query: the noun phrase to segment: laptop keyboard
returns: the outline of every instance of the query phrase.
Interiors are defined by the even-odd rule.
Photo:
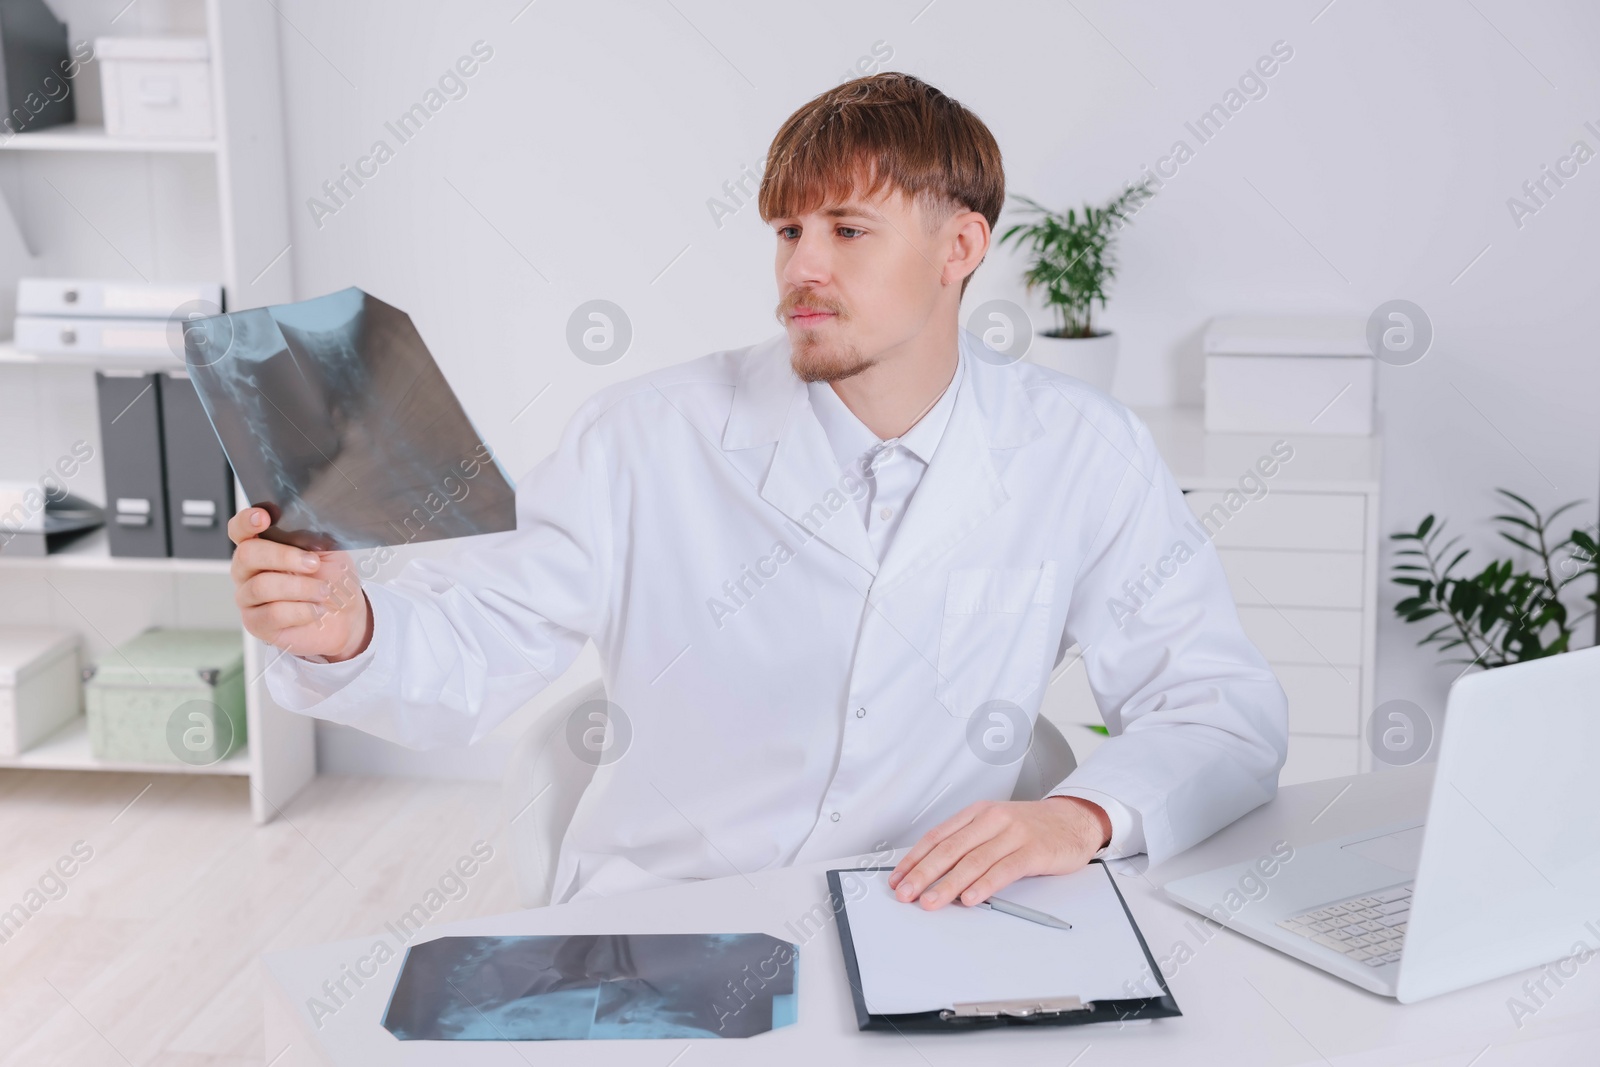
[[[1371,967],[1378,967],[1399,961],[1407,927],[1413,885],[1408,883],[1373,893],[1328,905],[1279,921],[1277,925],[1344,954]]]

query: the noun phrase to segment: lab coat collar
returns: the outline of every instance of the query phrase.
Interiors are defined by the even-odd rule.
[[[949,549],[1009,498],[990,451],[1021,447],[1044,433],[1015,367],[964,329],[957,334],[963,370],[947,426],[880,567],[864,526],[839,512],[849,510],[837,460],[809,402],[804,382],[792,371],[787,333],[780,333],[752,347],[740,364],[730,415],[722,437],[722,448],[732,450],[778,444],[761,487],[761,497],[875,576],[871,597],[874,602],[928,561]]]

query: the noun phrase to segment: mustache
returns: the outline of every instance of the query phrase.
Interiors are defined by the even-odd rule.
[[[800,292],[795,292],[784,298],[778,308],[779,316],[785,318],[801,309],[813,310],[830,313],[843,317],[843,306],[833,301]]]

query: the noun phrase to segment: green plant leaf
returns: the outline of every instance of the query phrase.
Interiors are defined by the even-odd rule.
[[[1542,518],[1543,527],[1547,528],[1552,524],[1557,517],[1572,508],[1580,505],[1583,501],[1574,500],[1560,506],[1550,513]]]
[[[1504,531],[1500,531],[1499,536],[1535,555],[1540,554],[1538,549],[1522,540]]]
[[[1524,498],[1504,488],[1497,488],[1495,491],[1518,503],[1529,511],[1537,515],[1537,508]]]
[[[1533,532],[1537,533],[1540,527],[1526,520],[1516,516],[1502,514],[1493,516],[1494,520],[1510,523],[1521,527]]]

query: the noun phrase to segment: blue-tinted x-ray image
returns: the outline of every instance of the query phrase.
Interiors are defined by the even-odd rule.
[[[305,301],[193,319],[182,327],[188,372],[251,505],[266,509],[274,521],[263,537],[311,550],[370,548],[512,530],[516,525],[514,490],[488,445],[475,430],[407,314],[354,287]]]
[[[382,1025],[401,1040],[552,1040],[750,1037],[797,1021],[797,947],[763,933],[685,934],[502,936],[448,936],[409,947]]]

